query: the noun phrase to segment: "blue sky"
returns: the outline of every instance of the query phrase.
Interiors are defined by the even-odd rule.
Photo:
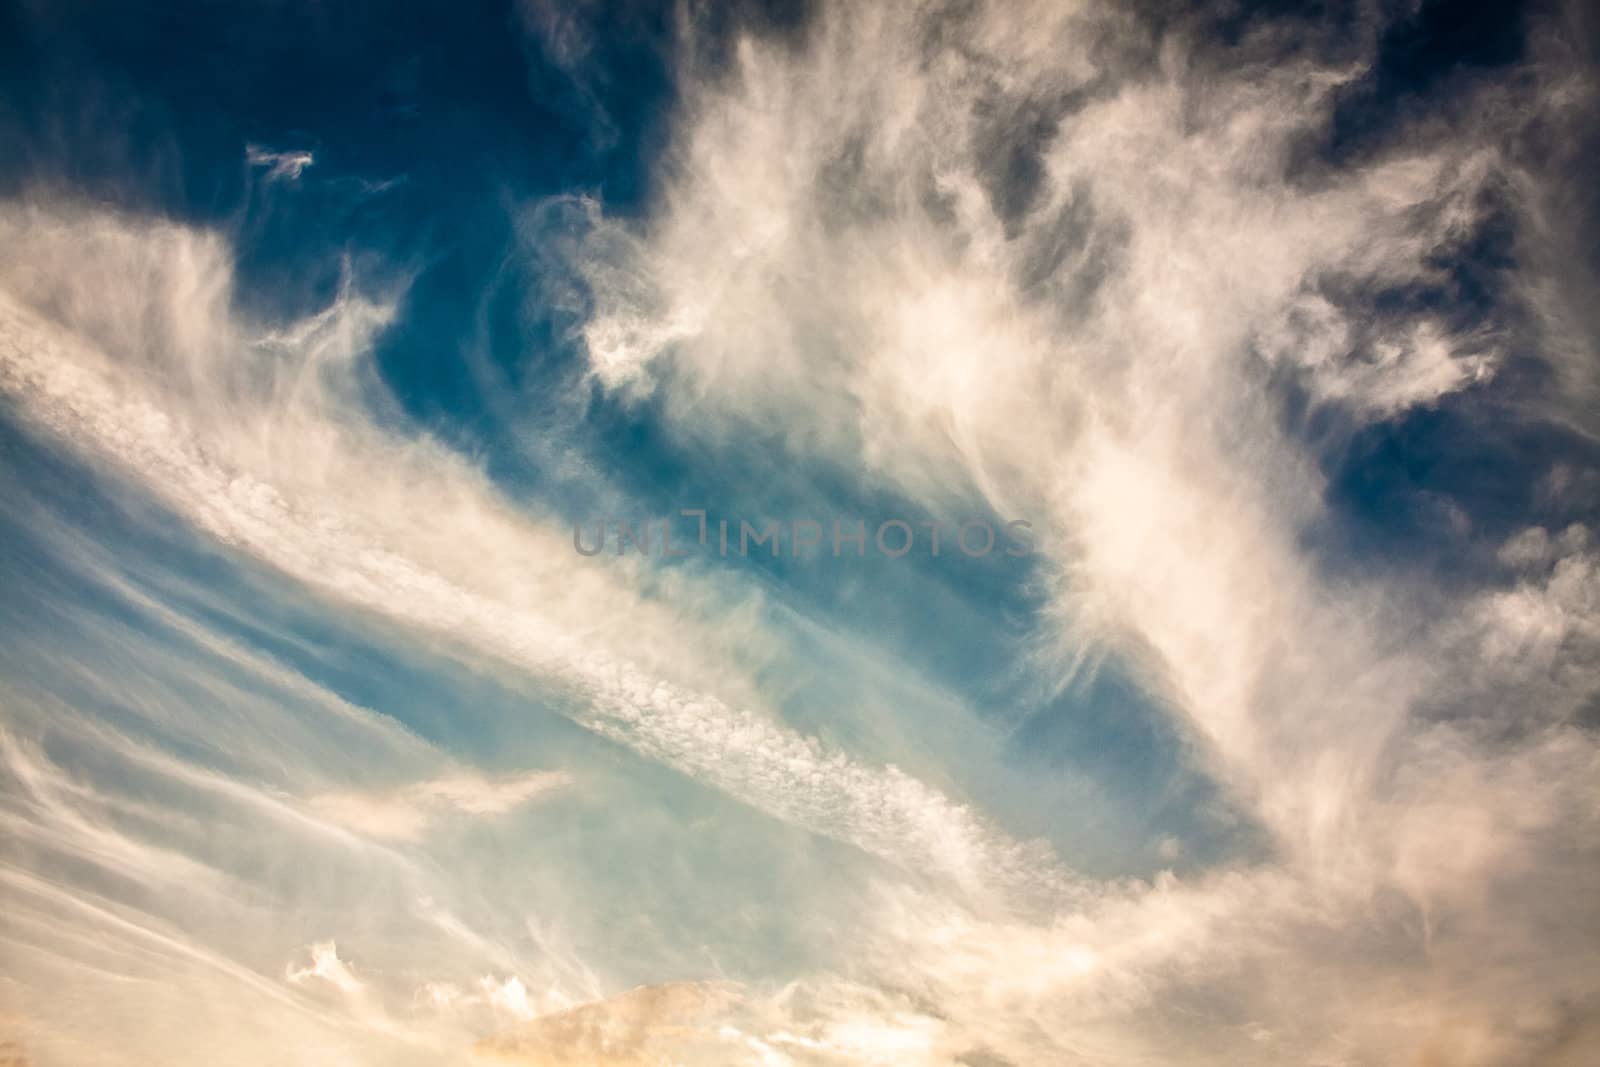
[[[1595,899],[1600,899],[1600,365],[1596,21],[1583,5],[629,4],[3,6],[0,19],[0,1061],[33,1064],[1581,1064],[1600,1053]],[[670,523],[689,554],[577,552],[573,535],[603,521]],[[718,522],[782,525],[778,554],[715,550]],[[867,528],[862,553],[828,551],[833,522]],[[997,551],[960,551],[962,523],[999,531]],[[891,521],[914,532],[902,557],[873,542]],[[817,522],[823,545],[795,552],[795,520]],[[1007,522],[1028,523],[1028,551],[1005,552]]]

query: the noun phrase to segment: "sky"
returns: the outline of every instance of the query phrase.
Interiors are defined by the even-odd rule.
[[[157,4],[0,1],[0,27],[0,1065],[681,1065],[1506,1067],[1600,1063],[1600,91],[1600,16],[1585,2],[1017,0]]]

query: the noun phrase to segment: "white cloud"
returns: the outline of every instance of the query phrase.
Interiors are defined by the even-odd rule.
[[[297,182],[304,171],[314,164],[314,155],[309,151],[275,151],[253,144],[246,147],[246,158],[249,166],[266,168],[264,177],[267,182],[282,181]]]
[[[1552,1031],[1517,1021],[1600,993],[1572,976],[1579,950],[1507,921],[1523,910],[1576,937],[1588,908],[1534,873],[1593,852],[1579,786],[1596,758],[1593,735],[1565,728],[1576,698],[1600,686],[1586,636],[1599,610],[1583,557],[1511,592],[1429,590],[1429,608],[1389,572],[1350,567],[1334,578],[1306,545],[1329,524],[1319,459],[1268,382],[1281,374],[1358,426],[1383,421],[1497,380],[1507,325],[1457,327],[1432,310],[1377,316],[1370,294],[1445,284],[1439,269],[1477,229],[1489,192],[1521,179],[1505,143],[1518,109],[1493,105],[1449,125],[1416,130],[1357,165],[1323,171],[1303,158],[1344,86],[1374,57],[1320,64],[1306,53],[1253,64],[1257,38],[1221,68],[1175,24],[1146,63],[1104,43],[1134,40],[1123,14],[1086,7],[1010,3],[937,16],[919,7],[824,6],[802,43],[741,39],[726,72],[683,67],[684,95],[657,210],[638,226],[583,203],[575,267],[596,308],[581,330],[595,380],[624,399],[651,391],[687,447],[709,456],[749,426],[778,427],[797,454],[880,478],[929,503],[982,496],[1002,514],[1026,514],[1051,532],[1055,670],[1070,671],[1096,646],[1115,648],[1194,731],[1203,761],[1269,834],[1272,862],[1247,878],[1123,896],[1059,918],[1071,939],[1022,924],[1012,937],[979,921],[968,938],[911,919],[892,975],[982,1028],[1034,1027],[1093,1062],[1169,1062],[1181,1041],[1109,1015],[1093,1034],[1070,1021],[1075,989],[1097,1002],[1180,1003],[1208,985],[1253,1010],[1217,1062],[1446,1056],[1483,1063],[1537,1049]],[[1337,975],[1415,976],[1375,944],[1330,951],[1341,930],[1385,906],[1416,911],[1392,935],[1436,961],[1405,1017],[1380,1023],[1377,1003],[1317,1004]],[[1274,998],[1238,974],[1254,966],[1305,976],[1305,998]],[[1528,732],[1511,741],[1482,726],[1489,702]],[[1467,955],[1490,940],[1503,967],[1473,969]],[[1051,1057],[1013,1032],[990,1043]],[[1173,938],[1142,936],[1156,913],[1170,919]],[[1046,133],[1016,116],[1047,111]]]
[[[1290,59],[1217,70],[1177,24],[1144,63],[1130,14],[1054,4],[995,5],[940,19],[910,5],[830,7],[802,41],[738,41],[729,72],[687,67],[657,214],[635,229],[585,201],[553,206],[585,217],[579,268],[597,303],[582,331],[596,381],[624,397],[655,391],[690,446],[712,449],[754,420],[780,428],[794,448],[932,501],[981,499],[1055,528],[1045,669],[1066,673],[1094,647],[1120,651],[1264,838],[1260,857],[1192,875],[1088,886],[925,783],[790,729],[750,699],[758,688],[706,650],[708,632],[631,587],[639,572],[584,564],[552,525],[500,499],[480,470],[394,418],[365,358],[395,307],[349,288],[320,316],[270,330],[235,317],[227,245],[214,234],[72,207],[0,212],[12,264],[0,268],[0,389],[30,423],[131,479],[197,527],[353,613],[369,612],[543,681],[579,723],[790,823],[855,845],[900,867],[862,907],[856,950],[781,990],[667,984],[606,998],[583,968],[551,965],[566,981],[537,982],[505,949],[429,905],[418,914],[495,964],[403,983],[451,1018],[485,1012],[526,1021],[479,1050],[539,1062],[701,1061],[1226,1063],[1533,1062],[1593,1042],[1595,807],[1596,740],[1572,721],[1596,689],[1600,572],[1585,533],[1521,533],[1499,553],[1511,577],[1421,597],[1383,572],[1330,573],[1305,546],[1327,517],[1318,458],[1287,425],[1264,379],[1279,373],[1364,425],[1497,383],[1502,336],[1425,313],[1373,320],[1337,293],[1436,282],[1434,260],[1473,231],[1484,192],[1515,176],[1490,126],[1425,131],[1343,172],[1289,175],[1292,158],[1362,63]],[[503,813],[553,783],[460,776],[387,791],[321,787],[311,809],[376,837],[415,839],[434,818]],[[199,869],[89,818],[31,749],[14,748],[40,823],[66,827],[74,849],[155,886]],[[288,975],[353,994],[380,983],[381,968],[351,969],[328,941]],[[1549,278],[1520,279],[1559,311]],[[1014,117],[1048,111],[1048,135]]]
[[[437,778],[392,790],[372,792],[330,792],[310,798],[314,810],[353,830],[379,837],[413,841],[438,820],[453,814],[472,816],[493,816],[505,814],[541,795],[569,786],[571,777],[562,771],[533,773],[496,782],[468,773]]]
[[[451,639],[458,654],[484,656],[536,676],[573,701],[578,722],[778,817],[975,893],[1051,897],[1071,888],[1044,847],[1010,841],[977,814],[895,768],[869,767],[754,710],[731,705],[702,686],[741,688],[686,632],[681,616],[617,581],[618,560],[587,561],[572,552],[569,532],[514,509],[493,492],[481,471],[427,437],[401,437],[375,422],[366,401],[383,408],[363,361],[374,334],[390,320],[392,309],[349,293],[310,321],[253,336],[229,316],[227,251],[214,236],[100,215],[71,222],[35,209],[0,216],[0,227],[38,268],[17,278],[0,272],[12,296],[0,294],[0,389],[20,400],[34,425],[123,470],[206,533],[269,563],[340,603]],[[70,328],[32,311],[25,301],[48,301]],[[87,290],[102,285],[116,297],[92,300]]]
[[[314,978],[326,982],[344,994],[353,995],[361,993],[365,987],[347,963],[339,957],[336,945],[332,940],[309,945],[310,966],[297,968],[291,965],[286,971],[286,979],[292,983],[300,983]]]
[[[489,1002],[494,1007],[504,1011],[519,1019],[532,1018],[536,1013],[530,1001],[527,989],[518,977],[512,976],[501,981],[485,977],[481,983]]]

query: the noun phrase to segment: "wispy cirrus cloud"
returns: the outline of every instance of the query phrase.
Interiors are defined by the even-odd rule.
[[[0,308],[5,385],[43,429],[96,450],[100,459],[131,466],[143,486],[213,536],[252,553],[341,602],[458,640],[461,650],[485,654],[560,687],[580,724],[733,794],[766,812],[911,868],[935,873],[972,892],[1058,893],[1067,885],[1041,846],[1011,842],[971,811],[897,769],[866,766],[753,710],[736,707],[692,683],[698,657],[666,610],[573,554],[568,530],[515,510],[489,488],[480,470],[427,437],[398,437],[361,409],[367,397],[384,410],[364,361],[374,334],[392,319],[393,309],[350,293],[305,323],[252,338],[228,317],[226,252],[214,237],[163,225],[148,232],[105,216],[71,235],[29,225],[26,211],[7,228],[22,241],[36,240],[35,263],[65,267],[93,249],[102,271],[149,270],[148,290],[111,306],[88,298],[95,274],[31,274],[21,293],[51,300],[76,322],[75,329],[53,323],[14,298]],[[606,626],[621,619],[647,662],[636,662],[605,641]],[[148,261],[151,244],[182,249],[178,256]],[[298,457],[273,444],[292,432]]]
[[[802,726],[784,716],[772,679],[842,671],[844,640],[786,649],[752,589],[784,581],[577,557],[564,524],[410,419],[376,350],[407,317],[408,290],[349,269],[322,311],[285,322],[249,313],[226,233],[57,198],[0,206],[0,382],[8,420],[217,553],[350,631],[381,632],[517,689],[519,728],[556,716],[588,745],[586,768],[489,752],[469,763],[250,647],[220,599],[138,571],[49,509],[4,511],[95,595],[53,600],[68,578],[34,580],[41,616],[125,668],[118,675],[63,651],[0,692],[17,727],[2,734],[7,939],[46,993],[91,976],[140,1052],[172,1063],[203,1056],[205,1036],[150,1035],[124,1020],[153,1007],[124,977],[160,979],[160,1011],[219,1004],[213,1024],[255,1020],[240,1060],[310,1047],[353,1062],[847,1063],[1573,1063],[1596,1048],[1594,714],[1600,564],[1583,498],[1594,456],[1562,436],[1563,455],[1493,456],[1494,431],[1584,427],[1594,342],[1558,220],[1574,191],[1536,166],[1543,130],[1575,128],[1593,81],[1545,22],[1513,76],[1463,79],[1464,107],[1399,115],[1387,134],[1338,159],[1322,142],[1381,69],[1391,24],[1369,13],[1334,40],[1314,23],[1244,20],[1222,53],[1210,18],[1079,5],[823,5],[789,33],[746,32],[684,7],[671,127],[644,217],[617,217],[591,192],[544,199],[523,212],[520,233],[572,327],[604,417],[660,419],[678,462],[715,469],[734,451],[762,482],[814,498],[869,491],[1035,518],[1052,533],[1016,672],[1047,693],[1115,661],[1261,840],[1238,856],[1160,847],[1184,872],[1093,882],[959,793],[911,732],[893,736],[925,775],[867,756],[851,710]],[[1340,463],[1450,416],[1487,440],[1472,462],[1515,462],[1538,493],[1442,497],[1438,568],[1351,543]],[[560,64],[578,69],[594,51],[585,13],[533,6],[533,21]],[[86,1015],[72,997],[33,996],[53,1051]],[[249,147],[267,182],[297,180],[313,156]],[[690,829],[654,841],[674,802]],[[682,871],[694,890],[647,910]],[[260,644],[295,644],[262,624]]]
[[[1472,396],[1494,397],[1502,370],[1540,337],[1520,310],[1388,295],[1449,293],[1451,264],[1488,228],[1538,220],[1538,201],[1497,198],[1528,178],[1517,149],[1540,98],[1482,85],[1484,110],[1410,128],[1348,166],[1320,165],[1307,152],[1375,63],[1381,23],[1358,50],[1288,52],[1265,25],[1221,66],[1195,24],[1179,23],[1145,51],[1132,16],[1092,7],[980,5],[966,10],[824,8],[800,42],[741,38],[726,69],[687,64],[663,193],[646,225],[609,218],[593,200],[566,208],[574,269],[594,312],[577,326],[594,381],[620,399],[664,409],[684,446],[709,456],[740,435],[775,425],[796,456],[867,469],[917,498],[983,497],[1002,513],[1047,515],[1057,555],[1051,584],[1055,647],[1035,668],[1071,673],[1094,646],[1112,648],[1198,734],[1207,766],[1269,831],[1275,856],[1259,880],[1123,898],[1131,909],[1170,907],[1180,929],[1227,931],[1191,960],[1183,938],[1156,945],[1149,963],[1072,968],[1064,945],[1036,969],[988,958],[939,999],[954,1013],[996,997],[983,1025],[1002,1019],[1009,973],[1047,994],[1023,1017],[1077,1049],[1063,1008],[1070,989],[1158,988],[1179,999],[1191,981],[1217,981],[1263,944],[1294,959],[1388,893],[1416,909],[1435,997],[1483,979],[1451,949],[1493,940],[1509,965],[1494,985],[1503,992],[1545,951],[1533,929],[1507,934],[1514,899],[1578,924],[1587,907],[1531,874],[1570,848],[1593,862],[1592,823],[1581,795],[1596,744],[1576,720],[1597,680],[1569,620],[1589,613],[1580,555],[1548,587],[1507,594],[1493,571],[1424,611],[1394,570],[1308,548],[1340,521],[1329,504],[1328,460],[1352,434]],[[1311,1024],[1255,1016],[1255,1026],[1306,1048],[1396,1049],[1484,1062],[1541,1046],[1491,1002],[1466,1034],[1442,1037],[1465,1021],[1426,998],[1399,1032],[1371,1028],[1367,1006]],[[1514,742],[1480,729],[1486,693],[1539,706]],[[1124,1034],[1112,1023],[1096,1063],[1161,1058],[1159,1038]],[[1551,1023],[1577,993],[1570,955],[1542,970]],[[1558,422],[1567,400],[1556,390],[1532,401],[1511,381],[1504,412]],[[1308,965],[1308,975],[1383,968],[1354,952]],[[952,943],[941,942],[917,973],[934,985],[950,974]],[[1570,680],[1559,690],[1531,681],[1536,647]],[[1546,293],[1556,273],[1532,263],[1507,285]],[[1226,1057],[1273,1056],[1240,1025]],[[1313,419],[1337,429],[1332,441],[1304,432]],[[1552,350],[1549,365],[1567,375],[1569,355]],[[1539,73],[1566,85],[1571,66]],[[1463,511],[1457,537],[1477,534]]]
[[[253,144],[246,147],[246,161],[252,168],[264,168],[264,180],[268,182],[280,181],[297,182],[304,171],[315,163],[313,152],[301,150],[277,151]]]
[[[547,771],[494,782],[472,774],[442,777],[387,791],[373,792],[332,792],[313,797],[310,804],[321,814],[356,831],[383,838],[414,840],[436,821],[454,815],[488,817],[505,814],[543,794],[566,787],[572,779],[562,771]]]

